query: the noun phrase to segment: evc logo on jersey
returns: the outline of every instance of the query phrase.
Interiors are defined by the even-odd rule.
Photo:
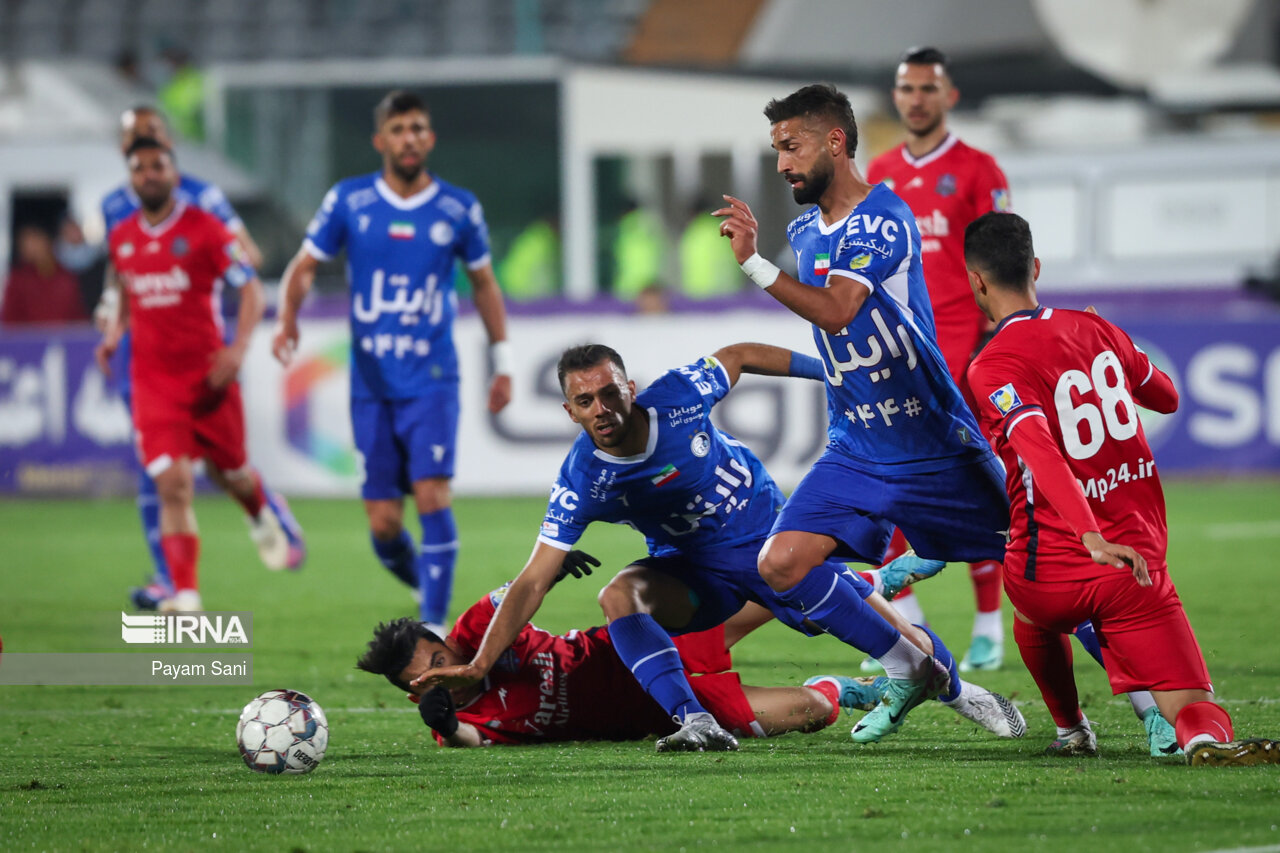
[[[1010,382],[997,390],[988,396],[993,404],[1002,415],[1007,415],[1016,408],[1022,405],[1020,398]]]

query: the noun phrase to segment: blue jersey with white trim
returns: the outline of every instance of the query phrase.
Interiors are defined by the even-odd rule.
[[[460,260],[473,270],[490,263],[488,232],[481,206],[472,193],[433,177],[430,186],[408,199],[394,193],[378,173],[343,180],[329,190],[307,230],[304,249],[319,260],[331,260],[345,247],[351,297],[352,397],[402,399],[414,397],[434,383],[458,381],[458,366],[452,331],[457,304],[454,282],[455,261]]]
[[[651,556],[695,553],[764,540],[783,501],[783,495],[756,456],[740,442],[715,427],[710,420],[711,409],[730,389],[729,379],[721,363],[709,357],[667,373],[639,394],[635,403],[649,412],[649,441],[644,453],[631,457],[614,457],[598,449],[585,433],[578,436],[554,483],[538,541],[559,549],[570,550],[593,520],[629,525],[644,534]]]
[[[215,185],[186,174],[181,174],[174,193],[177,199],[192,206],[198,207],[214,215],[233,231],[241,227],[243,223],[221,189]],[[125,184],[118,187],[102,199],[101,208],[107,234],[140,208],[140,201],[129,185]]]
[[[814,325],[814,338],[826,371],[830,444],[873,473],[914,473],[944,468],[961,459],[991,453],[936,344],[933,316],[920,261],[921,238],[913,214],[903,201],[881,183],[844,219],[829,226],[823,224],[816,206],[788,225],[788,239],[797,259],[799,280],[808,286],[825,287],[830,276],[850,277],[871,291],[852,322],[834,335]]]

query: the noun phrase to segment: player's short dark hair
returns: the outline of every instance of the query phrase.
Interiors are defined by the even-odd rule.
[[[158,150],[164,152],[169,158],[171,162],[177,162],[172,150],[158,140],[152,137],[140,136],[133,140],[126,150],[125,155],[126,159],[130,157],[136,152],[146,150]]]
[[[625,378],[626,370],[622,357],[613,349],[603,344],[583,344],[566,349],[562,354],[557,365],[557,374],[562,393],[566,387],[566,377],[568,373],[591,368],[607,360],[617,367]]]
[[[374,638],[370,641],[366,650],[356,663],[357,668],[370,673],[384,675],[394,686],[410,692],[410,685],[400,679],[400,675],[411,661],[416,651],[418,640],[424,639],[434,643],[443,643],[442,639],[427,627],[425,623],[409,617],[404,617],[380,624],[373,630]]]
[[[414,111],[419,111],[428,116],[429,112],[423,99],[415,93],[406,90],[396,89],[387,93],[374,109],[373,115],[375,132],[381,128],[386,121],[395,116]]]
[[[830,84],[810,84],[781,99],[773,99],[765,106],[764,113],[772,124],[789,119],[799,117],[818,119],[843,129],[846,135],[846,152],[851,157],[855,154],[858,141],[858,130],[850,102],[846,96]]]
[[[928,46],[915,46],[907,49],[900,58],[899,63],[925,65],[940,65],[949,75],[948,58],[945,53],[936,47]]]
[[[966,227],[964,237],[965,264],[982,272],[988,283],[1008,290],[1023,292],[1034,280],[1034,263],[1035,255],[1030,227],[1026,220],[1016,214],[992,211],[974,220]]]

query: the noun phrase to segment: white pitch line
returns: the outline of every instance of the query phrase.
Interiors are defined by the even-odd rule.
[[[1205,529],[1208,539],[1219,540],[1250,539],[1280,538],[1280,519],[1274,520],[1220,523],[1207,525]]]
[[[1257,846],[1230,848],[1225,848],[1207,852],[1210,853],[1280,853],[1280,845],[1267,845],[1263,846]]]

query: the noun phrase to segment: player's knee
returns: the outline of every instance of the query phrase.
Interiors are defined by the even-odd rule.
[[[631,581],[622,574],[614,578],[599,591],[598,602],[605,617],[610,621],[640,612],[636,591]]]
[[[811,566],[801,566],[784,548],[775,547],[775,542],[771,539],[762,550],[758,558],[757,565],[758,571],[763,580],[774,590],[789,589],[801,581]]]
[[[387,542],[397,539],[400,535],[403,526],[402,519],[390,513],[369,513],[369,520],[370,533],[376,539]]]

